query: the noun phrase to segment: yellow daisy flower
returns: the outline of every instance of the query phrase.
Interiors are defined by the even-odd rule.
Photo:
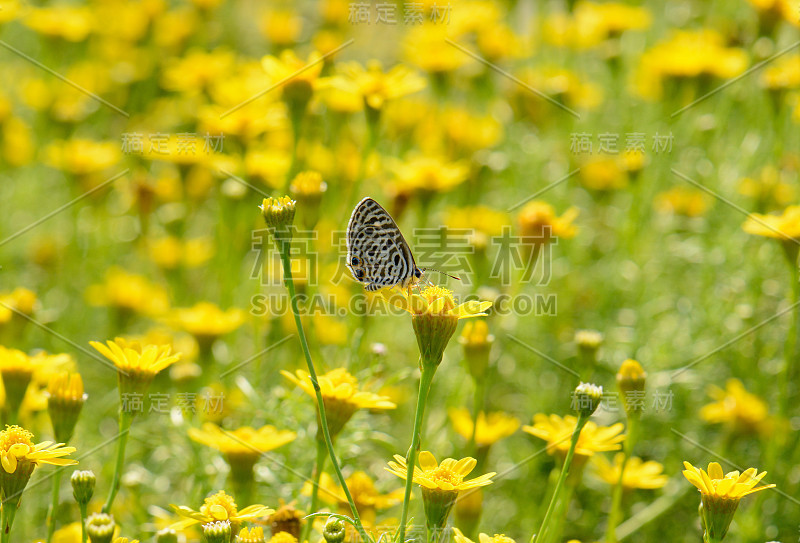
[[[488,315],[484,312],[493,304],[487,301],[482,302],[473,300],[457,305],[450,290],[438,286],[433,285],[425,287],[419,294],[409,294],[404,290],[393,291],[389,290],[382,290],[381,295],[392,305],[407,312],[413,316],[432,315],[437,315],[455,317],[461,319]]]
[[[59,466],[76,465],[77,461],[71,459],[61,458],[77,450],[73,447],[66,447],[61,443],[55,444],[49,441],[42,442],[38,444],[33,444],[33,434],[18,425],[7,425],[5,430],[0,431],[0,462],[5,473],[12,474],[21,466],[30,467],[31,472],[38,464],[49,464]]]
[[[663,474],[663,465],[654,461],[644,461],[637,457],[630,457],[626,463],[622,483],[624,489],[655,489],[662,488],[668,482],[668,477]],[[591,460],[596,471],[596,475],[603,481],[612,486],[618,484],[621,466],[624,458],[624,453],[616,453],[613,466],[604,455],[594,455]]]
[[[320,387],[330,431],[332,437],[336,436],[356,411],[360,409],[393,409],[397,406],[386,397],[359,389],[358,380],[343,368],[338,368],[318,376],[318,383]],[[281,374],[291,381],[316,400],[316,394],[308,372],[304,370],[296,370],[295,375],[282,369]]]
[[[411,289],[395,291],[385,289],[379,292],[387,302],[411,314],[413,327],[420,351],[423,364],[431,364],[437,366],[442,362],[444,350],[455,331],[460,319],[486,315],[485,311],[491,306],[491,302],[484,302],[473,300],[457,305],[450,290],[434,285],[422,289],[419,294],[411,293]]]
[[[695,467],[685,460],[683,474],[702,494],[732,500],[738,500],[750,494],[763,490],[775,487],[775,484],[769,484],[756,488],[756,486],[766,474],[766,472],[758,473],[756,468],[750,468],[741,473],[734,471],[724,475],[719,463],[713,462],[709,463],[707,471]]]
[[[513,539],[501,534],[495,534],[494,536],[490,536],[484,533],[479,533],[479,543],[516,543]],[[454,527],[453,530],[455,543],[475,543],[463,534],[459,529]]]
[[[533,426],[523,426],[523,431],[546,441],[548,454],[558,454],[563,460],[570,446],[570,441],[577,424],[577,417],[568,414],[562,418],[556,415],[535,414]],[[625,426],[621,423],[617,423],[607,427],[599,426],[592,421],[588,421],[581,432],[575,451],[575,463],[584,462],[596,452],[612,451],[621,449],[621,444],[625,439],[625,435],[621,433]]]
[[[500,440],[513,434],[520,427],[520,422],[514,417],[502,412],[479,413],[477,419],[477,430],[468,409],[462,407],[449,409],[448,413],[455,431],[465,439],[470,440],[475,431],[475,443],[479,448],[488,447]]]
[[[422,450],[419,455],[419,467],[415,466],[413,474],[413,482],[430,491],[457,492],[491,484],[491,478],[497,473],[491,472],[469,480],[463,480],[474,468],[477,462],[474,458],[467,457],[457,461],[451,458],[446,458],[439,464],[431,452]],[[406,479],[407,467],[405,458],[399,455],[394,455],[396,462],[389,462],[389,468],[384,469],[405,480]]]
[[[418,455],[419,467],[414,465],[412,481],[421,487],[427,522],[429,530],[436,532],[443,528],[460,492],[482,487],[492,483],[491,478],[497,473],[491,472],[465,481],[466,476],[473,470],[477,463],[476,459],[469,457],[458,460],[446,458],[439,464],[431,452],[422,450]],[[395,462],[389,462],[386,470],[405,480],[407,476],[407,466],[405,458],[399,455],[394,455]]]
[[[241,522],[250,522],[270,515],[275,511],[265,506],[258,504],[251,505],[241,510],[238,509],[233,497],[220,490],[215,494],[206,498],[199,511],[183,506],[170,505],[177,514],[185,518],[172,524],[171,528],[175,530],[183,530],[194,525],[226,520],[230,521],[234,532],[238,530]]]
[[[714,541],[722,541],[726,534],[741,499],[745,496],[777,486],[773,484],[756,487],[766,474],[766,472],[758,473],[756,468],[750,468],[741,473],[734,471],[724,475],[720,464],[715,462],[709,463],[707,472],[701,468],[697,468],[688,462],[684,462],[685,469],[683,473],[687,480],[701,492],[701,500],[700,515],[706,535],[705,540]]]
[[[171,354],[171,347],[167,345],[145,345],[137,341],[130,341],[120,337],[108,341],[104,344],[96,341],[89,341],[90,345],[108,359],[114,363],[118,370],[118,381],[120,394],[136,392],[143,393],[152,381],[156,374],[179,360],[181,356],[179,353]]]

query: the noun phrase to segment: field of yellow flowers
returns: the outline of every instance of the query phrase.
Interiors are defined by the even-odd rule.
[[[800,537],[800,6],[799,0],[669,1],[401,0],[0,0],[0,542],[398,543],[797,542]]]

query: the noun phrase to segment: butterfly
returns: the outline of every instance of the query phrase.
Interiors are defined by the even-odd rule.
[[[409,246],[396,223],[385,209],[372,198],[366,197],[356,205],[348,223],[347,232],[347,267],[358,282],[365,283],[366,291],[376,291],[383,288],[399,285],[407,289],[419,281],[424,271],[418,267]]]

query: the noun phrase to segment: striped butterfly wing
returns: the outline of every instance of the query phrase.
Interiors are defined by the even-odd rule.
[[[372,198],[367,197],[357,204],[348,223],[347,236],[347,266],[356,280],[365,284],[365,290],[372,291],[400,284],[405,287],[416,277],[420,275],[410,248],[396,223],[385,209]]]

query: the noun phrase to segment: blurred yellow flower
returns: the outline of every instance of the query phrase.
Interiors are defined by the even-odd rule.
[[[759,172],[757,176],[741,178],[738,188],[739,193],[755,199],[757,209],[770,209],[776,206],[781,207],[787,206],[796,200],[797,192],[793,182],[795,173],[787,169],[779,169],[772,165],[766,165]]]
[[[302,85],[310,92],[316,85],[324,64],[321,60],[321,55],[315,51],[311,52],[305,61],[301,60],[292,49],[286,49],[278,56],[267,55],[261,59],[262,66],[273,84],[283,83],[284,92],[295,92],[292,87],[299,89]]]
[[[291,164],[291,157],[288,151],[281,149],[270,149],[252,146],[245,152],[244,163],[244,168],[247,175],[253,177],[260,178],[268,187],[276,189],[282,187]]]
[[[455,431],[465,439],[469,441],[475,431],[475,443],[480,448],[487,447],[506,437],[512,435],[520,426],[519,420],[514,417],[503,412],[492,412],[486,413],[482,411],[478,414],[476,430],[469,410],[463,406],[459,408],[449,408],[448,413]]]
[[[433,116],[429,119],[438,125],[444,123],[444,132],[451,141],[465,150],[474,152],[483,149],[490,148],[498,144],[503,137],[503,125],[493,115],[477,115],[466,109],[452,107],[445,110],[439,118]],[[464,130],[464,126],[469,126],[470,130]]]
[[[628,176],[619,158],[618,157],[603,157],[594,158],[584,161],[580,167],[579,176],[584,186],[590,189],[598,191],[616,190],[625,188],[628,184]]]
[[[641,56],[638,71],[635,77],[636,90],[643,98],[655,100],[663,96],[663,81],[667,78],[691,78],[706,74],[726,79],[740,75],[748,66],[748,57],[744,50],[732,47],[726,47],[723,36],[713,29],[675,31],[668,39],[655,45]]]
[[[192,428],[188,430],[189,436],[195,441],[215,449],[230,457],[246,456],[258,458],[261,454],[282,446],[292,441],[297,437],[295,432],[284,430],[277,430],[274,426],[266,425],[256,430],[248,426],[229,431],[225,430],[213,423],[205,423],[201,429]]]
[[[556,415],[535,414],[533,426],[523,426],[523,431],[546,441],[548,454],[556,453],[563,459],[569,449],[571,438],[577,424],[577,418],[572,415],[567,415],[562,418]],[[581,431],[575,451],[575,462],[584,461],[598,452],[619,450],[626,436],[622,432],[625,426],[620,422],[607,427],[599,426],[592,421],[588,421]]]
[[[581,1],[575,5],[571,14],[559,13],[550,14],[543,21],[543,38],[545,42],[556,46],[567,47],[580,50],[595,47],[608,38],[622,33],[629,30],[645,30],[651,25],[652,17],[647,8],[614,2],[600,3]]]
[[[149,240],[148,249],[151,260],[161,268],[172,270],[184,265],[187,269],[201,266],[208,262],[215,253],[215,249],[212,238],[206,237],[201,237],[184,240],[175,236],[168,236],[160,238]]]
[[[783,241],[800,240],[800,206],[793,205],[786,207],[781,215],[766,215],[758,213],[751,213],[746,221],[742,225],[743,230],[749,234],[778,239]]]
[[[251,505],[241,510],[238,509],[233,497],[220,490],[215,494],[206,498],[198,512],[186,506],[171,505],[177,514],[185,518],[171,525],[172,529],[180,531],[196,524],[205,524],[211,522],[226,520],[231,521],[232,532],[236,532],[242,522],[250,522],[270,515],[275,511],[260,504]]]
[[[276,46],[289,46],[298,41],[300,35],[303,27],[303,19],[295,12],[288,10],[271,10],[263,13],[260,18],[259,31]]]
[[[77,42],[83,41],[90,33],[93,25],[92,12],[88,6],[68,5],[63,4],[44,8],[33,8],[23,22],[31,29],[44,36],[61,38],[68,41]]]
[[[201,429],[193,428],[188,430],[189,437],[193,440],[219,451],[224,455],[230,467],[232,476],[235,481],[243,481],[252,480],[252,471],[255,464],[264,453],[280,447],[292,441],[297,437],[295,432],[283,430],[277,430],[274,426],[266,425],[258,429],[247,426],[228,431],[212,423],[204,423]]]
[[[169,303],[166,291],[163,287],[153,284],[143,276],[129,273],[121,268],[113,267],[106,272],[104,283],[92,285],[86,290],[86,297],[91,305],[115,307],[122,310],[149,315],[157,315],[167,311]]]
[[[797,6],[792,0],[747,0],[751,5],[760,11],[764,20],[769,21],[773,21],[777,19],[783,19],[800,28],[800,17],[798,17]]]
[[[444,25],[425,24],[413,27],[406,33],[403,42],[403,46],[405,53],[405,59],[425,71],[438,76],[454,71],[474,61],[462,51],[449,44],[446,40],[458,41],[458,30],[452,31]]]
[[[365,67],[355,61],[338,64],[336,69],[341,75],[328,79],[325,84],[359,94],[366,104],[373,109],[381,109],[386,102],[417,92],[426,86],[426,80],[406,66],[401,64],[395,66],[387,71],[384,71],[380,62],[376,60],[370,60]]]
[[[714,424],[725,424],[731,427],[734,431],[746,433],[757,432],[766,432],[771,428],[768,404],[762,398],[747,391],[741,381],[737,379],[729,379],[726,384],[725,390],[713,384],[708,388],[708,393],[715,401],[702,407],[699,412],[700,417],[707,422]]]
[[[546,65],[542,67],[523,69],[516,75],[526,86],[515,85],[511,91],[517,101],[522,103],[531,116],[538,118],[542,116],[544,111],[554,107],[524,87],[534,88],[556,100],[562,101],[569,107],[587,110],[592,110],[598,107],[604,100],[602,88],[598,85],[585,79],[583,75],[562,67]]]
[[[14,319],[18,312],[28,316],[32,315],[37,302],[37,295],[32,291],[23,287],[19,287],[10,292],[0,293],[0,324],[6,323]]]
[[[237,329],[245,322],[245,311],[235,308],[223,310],[211,302],[200,302],[189,308],[176,308],[171,311],[168,320],[173,327],[193,335],[202,349],[210,346],[216,339]]]
[[[403,501],[404,489],[399,488],[387,494],[382,494],[376,489],[374,481],[368,474],[362,471],[356,471],[346,479],[347,486],[363,522],[374,525],[376,517],[376,512],[393,506]],[[326,473],[322,472],[320,481],[319,496],[325,502],[338,507],[339,511],[346,514],[350,511],[349,503],[338,482]],[[306,482],[302,491],[304,495],[311,495],[312,483]]]
[[[31,127],[22,119],[18,117],[11,117],[2,124],[2,154],[4,158],[10,166],[15,167],[23,166],[31,162],[34,156],[34,142]]]
[[[220,79],[226,77],[232,70],[235,59],[233,52],[220,48],[210,52],[199,50],[192,50],[179,57],[166,59],[162,73],[161,82],[164,89],[172,91],[195,93],[203,90],[214,84]]]
[[[20,15],[20,9],[21,5],[19,0],[0,0],[0,24],[14,20]]]
[[[571,207],[560,217],[556,215],[553,206],[543,201],[534,200],[525,204],[519,214],[517,219],[522,237],[532,238],[528,243],[538,240],[539,243],[545,243],[553,236],[568,239],[573,238],[579,230],[573,223],[579,212],[576,207]]]
[[[72,139],[67,141],[62,140],[52,143],[45,148],[45,161],[51,166],[75,175],[87,175],[100,172],[118,163],[121,157],[119,145],[113,142],[98,142],[86,139]]]
[[[487,237],[499,236],[503,231],[503,227],[512,225],[508,213],[482,205],[476,206],[470,206],[454,208],[450,208],[446,213],[445,222],[449,228],[457,230],[460,229],[470,229],[480,233]]]
[[[344,368],[338,368],[317,376],[328,421],[331,436],[336,436],[347,422],[357,410],[362,409],[378,410],[383,409],[393,409],[397,406],[386,397],[359,389],[358,380]],[[282,369],[281,374],[299,387],[316,401],[316,394],[308,372],[301,370],[296,370],[294,374]]]
[[[387,160],[387,166],[394,173],[393,190],[399,194],[407,194],[417,192],[447,192],[462,183],[467,179],[469,172],[467,164],[461,161],[450,162],[441,157],[413,155],[405,160],[391,159]]]
[[[774,90],[781,89],[790,89],[800,87],[800,54],[792,54],[779,57],[765,67],[760,77],[761,84],[766,88]]]
[[[697,217],[704,216],[713,203],[713,199],[706,193],[698,189],[687,187],[674,187],[666,191],[659,193],[654,200],[654,206],[657,211],[668,214],[681,215],[688,217]]]
[[[663,465],[654,461],[644,461],[640,458],[634,456],[629,458],[626,464],[622,483],[623,489],[656,489],[664,487],[669,478],[663,474]],[[604,455],[595,455],[591,458],[596,475],[603,481],[612,486],[618,484],[621,466],[624,458],[624,453],[616,453],[613,466]]]

